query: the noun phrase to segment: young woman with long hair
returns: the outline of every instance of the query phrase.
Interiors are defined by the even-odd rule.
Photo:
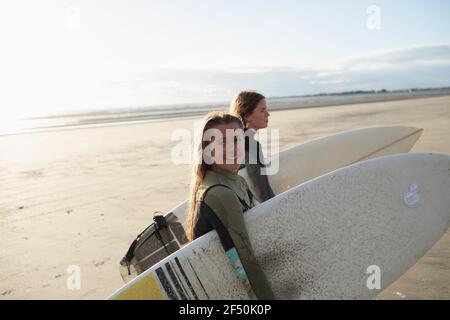
[[[235,96],[230,107],[230,113],[241,119],[244,126],[245,134],[245,166],[250,182],[250,186],[257,201],[262,202],[274,197],[274,192],[273,192],[267,177],[262,171],[265,167],[264,158],[261,145],[254,137],[258,130],[268,127],[268,120],[270,115],[267,109],[265,97],[259,93],[251,91],[240,91]]]
[[[232,264],[236,274],[245,288],[249,297],[253,299],[274,299],[273,293],[261,268],[255,259],[244,221],[244,212],[253,206],[252,196],[244,179],[238,175],[240,164],[239,142],[243,143],[243,128],[240,119],[230,114],[214,112],[206,115],[201,126],[195,148],[196,158],[193,167],[193,173],[190,200],[190,205],[187,218],[186,231],[189,240],[193,240],[214,229],[216,230],[223,247]],[[232,139],[227,134],[230,130],[233,134]]]

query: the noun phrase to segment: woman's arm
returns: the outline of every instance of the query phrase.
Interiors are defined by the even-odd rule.
[[[263,202],[275,196],[272,190],[268,180],[267,175],[261,175],[261,171],[263,167],[261,164],[246,164],[245,168],[246,168],[249,179],[250,179],[249,184],[251,187],[254,196],[259,203]]]
[[[261,173],[264,171],[262,170],[265,166],[263,162],[263,156],[260,143],[250,137],[246,138],[245,159],[245,166],[249,179],[250,179],[249,184],[256,199],[260,203],[274,197],[274,193],[269,183],[267,175]],[[252,146],[249,144],[255,144]]]
[[[211,223],[216,230],[227,254],[231,261],[238,277],[246,287],[245,282],[247,276],[254,293],[258,299],[274,299],[274,295],[265,275],[256,260],[254,256],[250,241],[246,229],[241,205],[237,197],[233,191],[227,188],[221,186],[217,186],[209,191],[205,197],[203,202],[214,212],[210,216],[214,216],[218,219],[210,218]],[[252,293],[248,288],[246,288],[250,298]]]

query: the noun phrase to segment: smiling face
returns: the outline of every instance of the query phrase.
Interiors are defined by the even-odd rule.
[[[222,169],[236,174],[242,161],[244,147],[242,127],[237,123],[233,122],[228,124],[221,124],[214,126],[210,132],[212,138],[212,142],[205,150],[205,152],[209,152],[216,166]]]
[[[268,126],[268,119],[270,115],[267,110],[266,100],[262,98],[258,103],[256,107],[251,114],[245,117],[246,124],[247,128],[251,128],[255,130],[257,130],[265,128]]]

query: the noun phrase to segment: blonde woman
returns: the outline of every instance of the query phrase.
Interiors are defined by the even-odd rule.
[[[252,196],[244,179],[237,174],[240,166],[238,145],[239,137],[243,137],[243,128],[240,119],[229,114],[223,113],[210,113],[204,118],[200,132],[200,136],[196,144],[197,158],[194,164],[191,190],[190,205],[186,224],[188,238],[192,240],[205,234],[214,229],[216,230],[222,245],[233,266],[236,274],[245,288],[249,297],[253,299],[275,299],[272,291],[262,270],[255,259],[244,221],[244,212],[253,206]],[[227,132],[242,133],[232,137],[233,141],[227,141]],[[214,138],[210,133],[215,133]]]
[[[251,91],[240,91],[235,96],[230,107],[230,113],[240,118],[244,126],[245,132],[245,166],[250,182],[250,186],[256,200],[261,203],[275,196],[269,183],[267,175],[263,174],[264,162],[264,157],[260,143],[254,137],[258,130],[268,127],[268,120],[270,115],[267,109],[265,97],[259,93]]]

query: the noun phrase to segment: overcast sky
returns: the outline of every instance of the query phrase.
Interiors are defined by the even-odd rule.
[[[450,86],[450,0],[415,1],[411,0],[379,1],[350,0],[342,1],[144,1],[107,0],[69,1],[9,0],[0,3],[0,33],[1,39],[0,62],[0,116],[7,116],[111,107],[142,106],[177,103],[229,101],[237,90],[246,89],[258,90],[267,96],[300,95],[313,93],[368,89]]]

